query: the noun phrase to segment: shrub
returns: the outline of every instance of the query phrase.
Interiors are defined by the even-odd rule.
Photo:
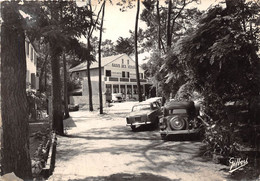
[[[28,108],[28,112],[30,116],[30,119],[36,120],[37,118],[37,111],[45,111],[47,107],[47,102],[46,95],[42,93],[38,92],[34,90],[28,90],[26,91],[27,93]]]

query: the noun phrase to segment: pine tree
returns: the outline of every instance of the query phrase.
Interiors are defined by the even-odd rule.
[[[14,172],[19,178],[28,179],[32,178],[30,154],[29,153],[29,135],[28,110],[26,94],[26,67],[25,44],[25,35],[22,23],[22,18],[19,14],[18,9],[18,4],[15,2],[2,2],[2,16],[3,22],[1,32],[1,99],[2,122],[3,130],[1,141],[1,155],[2,159],[1,161],[3,174]]]

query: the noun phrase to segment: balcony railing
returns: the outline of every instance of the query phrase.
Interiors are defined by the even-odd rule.
[[[104,80],[107,81],[112,81],[119,82],[117,81],[124,82],[137,82],[136,79],[123,77],[120,78],[116,77],[104,77]],[[140,82],[147,82],[147,80],[145,79],[140,79]]]
[[[129,82],[129,78],[120,78],[120,81],[123,82]]]

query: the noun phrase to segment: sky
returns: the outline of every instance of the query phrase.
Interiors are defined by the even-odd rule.
[[[129,30],[130,30],[134,31],[135,27],[136,9],[136,7],[129,9],[125,12],[121,12],[120,10],[120,6],[116,5],[116,2],[113,0],[113,5],[109,3],[106,4],[104,22],[103,26],[105,29],[103,33],[102,38],[103,40],[108,39],[112,40],[114,43],[120,36],[125,38],[130,36]],[[218,0],[201,0],[201,4],[196,4],[196,3],[190,6],[197,7],[201,10],[205,10],[212,5],[216,4],[220,1]],[[98,5],[97,1],[93,0],[92,1],[92,3],[95,4],[94,7],[98,11],[100,7],[100,5]],[[146,27],[145,23],[141,21],[139,21],[139,27],[144,28]],[[95,36],[99,37],[99,32],[95,32]],[[140,10],[141,8],[140,14],[142,11],[143,7],[142,3],[140,3],[141,7]],[[160,0],[161,5],[164,1],[165,0]]]
[[[109,3],[106,3],[104,22],[103,27],[104,27],[104,31],[102,35],[102,42],[106,39],[111,39],[114,43],[120,36],[124,38],[130,37],[129,29],[130,30],[134,31],[135,27],[136,9],[136,7],[126,10],[128,11],[122,12],[120,10],[120,6],[116,5],[117,0],[113,0],[113,5]],[[197,8],[201,10],[205,10],[207,9],[211,6],[218,4],[219,0],[199,0],[201,1],[199,4],[195,3],[189,6],[194,7],[199,7]],[[93,10],[96,9],[95,13],[97,13],[100,7],[100,6],[97,1],[98,0],[92,0],[92,4],[94,4],[93,9]],[[141,61],[141,62],[150,54],[147,52],[139,56]],[[139,22],[139,28],[141,28],[145,29],[146,26],[144,22],[140,21]],[[143,7],[142,3],[140,3],[140,15],[144,7]],[[94,32],[94,36],[100,37],[99,36],[99,32]],[[163,4],[165,0],[160,0],[160,4]],[[81,3],[77,3],[79,6],[84,4],[85,2]],[[84,38],[80,41],[87,42]]]

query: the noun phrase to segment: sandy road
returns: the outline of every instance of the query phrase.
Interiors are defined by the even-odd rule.
[[[136,132],[132,132],[130,128],[125,126],[125,115],[129,112],[134,102],[116,103],[111,107],[104,109],[105,115],[100,115],[96,112],[91,113],[87,111],[80,111],[71,113],[72,118],[65,121],[68,136],[64,137],[58,137],[58,142],[56,160],[56,166],[53,175],[48,179],[57,181],[64,180],[151,180],[193,180],[226,180],[227,171],[221,171],[228,169],[224,166],[215,164],[204,160],[198,156],[199,149],[202,145],[202,142],[182,141],[170,141],[166,142],[161,139],[158,130],[145,130]]]

